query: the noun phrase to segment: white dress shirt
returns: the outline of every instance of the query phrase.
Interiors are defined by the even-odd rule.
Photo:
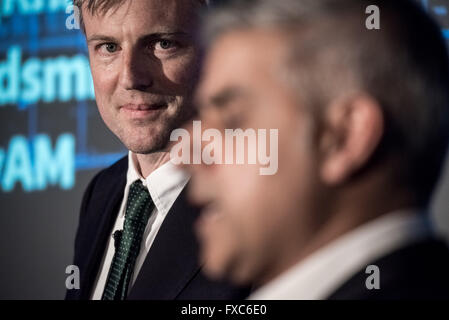
[[[360,270],[365,269],[373,261],[405,245],[418,240],[432,233],[428,219],[416,211],[409,210],[394,212],[377,218],[353,230],[313,253],[285,272],[253,293],[248,299],[253,300],[310,300],[325,299],[329,296],[353,275]],[[379,276],[382,277],[382,269]]]
[[[127,180],[124,192],[124,196],[120,208],[113,230],[107,244],[106,251],[103,258],[91,298],[94,300],[100,300],[103,293],[111,263],[115,252],[113,233],[117,230],[122,230],[124,224],[126,204],[130,187],[133,182],[140,179],[145,187],[147,187],[155,206],[146,226],[143,236],[139,254],[138,254],[129,288],[131,288],[134,283],[153,242],[165,218],[173,204],[189,180],[189,175],[179,169],[169,161],[158,168],[144,179],[136,168],[136,161],[135,156],[129,151],[128,158],[128,163]]]

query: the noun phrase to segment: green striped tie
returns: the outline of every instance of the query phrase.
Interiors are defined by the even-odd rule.
[[[132,276],[136,259],[139,252],[143,233],[154,206],[153,202],[147,188],[143,185],[141,181],[137,179],[130,187],[126,208],[124,226],[121,235],[118,239],[115,236],[116,244],[116,248],[109,272],[102,298],[102,300],[122,300],[126,299],[129,283]]]

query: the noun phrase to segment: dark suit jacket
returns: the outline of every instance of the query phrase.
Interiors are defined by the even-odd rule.
[[[246,289],[232,287],[226,283],[212,282],[205,277],[198,262],[198,245],[193,230],[193,224],[200,211],[187,203],[184,189],[168,213],[149,251],[133,286],[127,298],[132,299],[242,299],[250,292]],[[75,244],[75,253],[74,264],[78,266],[80,271],[80,289],[67,290],[66,299],[89,299],[106,249],[107,242],[115,222],[124,193],[129,158],[125,157],[113,165],[97,174],[88,186],[83,198]]]
[[[379,267],[380,279],[380,289],[374,289],[368,290],[365,285],[365,281],[369,275],[365,273],[365,269],[361,270],[355,274],[331,295],[329,299],[344,300],[348,299],[365,300],[386,300],[409,299],[449,299],[449,250],[447,245],[442,241],[429,238],[424,240],[408,245],[370,263]]]

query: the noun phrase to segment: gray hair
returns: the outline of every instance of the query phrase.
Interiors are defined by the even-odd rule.
[[[384,137],[372,161],[393,153],[401,158],[401,167],[396,171],[404,184],[416,189],[423,202],[427,202],[439,176],[449,140],[449,67],[446,46],[438,26],[415,1],[400,0],[255,0],[251,1],[235,1],[229,5],[208,15],[205,20],[202,40],[205,47],[210,46],[221,36],[229,32],[245,29],[275,28],[287,35],[286,44],[290,53],[285,65],[302,105],[316,111],[326,107],[333,99],[353,93],[367,93],[381,105],[386,123]],[[370,5],[379,6],[381,15],[381,30],[369,30],[365,27],[366,9]]]

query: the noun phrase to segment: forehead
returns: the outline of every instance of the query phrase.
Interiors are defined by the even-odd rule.
[[[285,60],[288,49],[285,35],[280,30],[263,29],[265,30],[251,30],[233,31],[226,33],[218,38],[211,47],[206,57],[203,73],[203,81],[201,82],[200,91],[204,94],[211,94],[215,91],[227,86],[234,86],[240,84],[246,86],[270,85],[280,79],[284,69]]]
[[[148,32],[185,31],[193,30],[196,26],[196,21],[198,17],[198,11],[201,6],[199,0],[135,0],[131,1],[125,1],[121,4],[111,8],[105,12],[96,12],[93,14],[83,7],[83,19],[87,34],[95,32],[109,32],[113,33],[124,32],[131,32],[134,34],[143,34]]]

